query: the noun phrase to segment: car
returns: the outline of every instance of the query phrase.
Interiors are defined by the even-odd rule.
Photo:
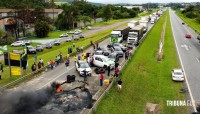
[[[37,45],[36,48],[37,53],[38,52],[42,52],[43,50],[43,46],[41,45]]]
[[[71,42],[72,41],[72,37],[67,37],[66,40],[66,42]]]
[[[31,41],[29,40],[25,40],[23,41],[24,43],[22,44],[30,45],[31,43]]]
[[[32,47],[34,46],[28,45],[30,46],[26,46],[27,50],[27,53],[30,54],[36,54],[37,52],[36,53],[36,48]]]
[[[78,34],[82,33],[82,31],[78,29],[76,30],[75,30],[74,34]]]
[[[62,44],[61,43],[60,39],[56,39],[55,41],[54,39],[54,45],[58,46],[58,45]]]
[[[84,76],[83,75],[84,72],[82,71],[86,70],[86,74],[90,76],[91,76],[92,72],[92,70],[87,62],[82,60],[78,60],[75,65],[76,66],[76,70],[79,72],[80,76]]]
[[[89,30],[93,29],[89,26],[85,27]]]
[[[74,40],[79,40],[80,36],[76,34],[75,34],[72,36]]]
[[[68,32],[66,33],[68,34],[74,34],[74,31],[70,31]]]
[[[52,44],[51,43],[47,43],[46,42],[45,47],[48,49],[52,48]]]
[[[95,52],[100,54],[101,55],[108,56],[110,52],[108,50],[106,47],[99,47]]]
[[[185,35],[186,38],[191,38],[191,34],[188,33],[186,34]]]
[[[126,47],[120,43],[111,43],[106,46],[109,48],[110,48],[114,46],[119,46],[122,50],[124,53],[127,49],[127,47]]]
[[[182,69],[173,69],[172,72],[172,80],[175,81],[184,81],[184,74]]]
[[[119,57],[123,57],[124,56],[124,52],[122,51],[121,47],[117,46],[114,46],[113,48],[115,53],[116,52],[117,53]]]
[[[93,64],[98,67],[105,68],[106,69],[110,64],[110,68],[113,69],[114,69],[115,65],[115,62],[111,60],[107,57],[102,55],[93,55],[93,61],[94,59]]]
[[[13,46],[23,46],[24,44],[24,42],[22,41],[15,41],[15,42],[10,45]]]
[[[84,38],[84,35],[82,34],[79,35],[80,38]]]
[[[118,62],[119,61],[119,57],[117,53],[115,52],[111,53],[110,53],[108,57],[109,59],[115,62]]]
[[[65,37],[66,37],[70,36],[66,33],[64,33],[60,35],[60,38]]]

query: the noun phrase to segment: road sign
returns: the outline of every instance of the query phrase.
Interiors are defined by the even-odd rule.
[[[118,38],[114,37],[111,37],[111,42],[114,43],[118,43]]]

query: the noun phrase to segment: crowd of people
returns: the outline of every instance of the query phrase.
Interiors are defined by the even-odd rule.
[[[31,68],[34,73],[37,69],[38,68],[39,69],[45,66],[44,65],[42,58],[41,60],[41,57],[39,61],[36,65],[36,62],[33,63],[31,67]]]

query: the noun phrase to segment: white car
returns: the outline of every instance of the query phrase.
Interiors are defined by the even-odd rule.
[[[24,42],[22,41],[17,41],[13,43],[12,42],[11,46],[23,46],[24,44]]]
[[[82,71],[86,70],[86,74],[91,76],[92,72],[92,70],[89,66],[89,65],[86,61],[80,60],[78,62],[77,60],[75,67],[76,65],[76,70],[79,72],[80,76],[84,76],[83,75],[84,72]]]
[[[85,27],[89,30],[93,29],[89,26]]]
[[[62,34],[61,33],[60,37],[66,37],[70,36],[66,33]]]
[[[71,42],[72,41],[72,37],[67,37],[66,40],[66,42]]]
[[[82,31],[78,29],[76,30],[75,30],[74,34],[78,34],[82,33]]]
[[[93,60],[94,58],[93,64],[98,67],[107,68],[110,64],[110,66],[112,70],[115,66],[115,62],[107,57],[103,55],[93,55]]]
[[[184,74],[182,69],[173,69],[172,72],[172,80],[175,81],[184,81]]]
[[[73,40],[79,40],[80,36],[78,35],[73,35]]]

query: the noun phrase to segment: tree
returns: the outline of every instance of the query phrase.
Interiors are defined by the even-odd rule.
[[[112,17],[112,12],[110,6],[111,5],[107,5],[103,7],[102,16],[102,18],[105,20],[103,21],[107,21],[111,19]]]
[[[15,40],[15,38],[11,36],[11,34],[10,33],[4,34],[6,33],[2,30],[0,30],[0,45],[5,45],[13,43]]]
[[[80,19],[82,22],[83,20],[84,26],[86,26],[86,22],[91,22],[91,18],[88,16],[81,16]]]
[[[50,28],[47,22],[39,19],[37,21],[36,19],[35,26],[35,33],[37,37],[42,38],[46,37],[48,35]]]

